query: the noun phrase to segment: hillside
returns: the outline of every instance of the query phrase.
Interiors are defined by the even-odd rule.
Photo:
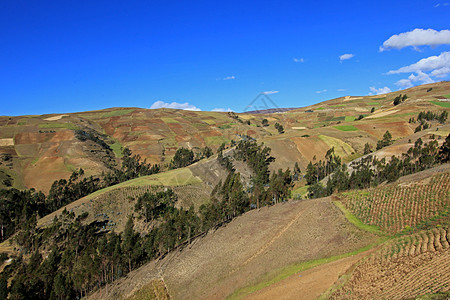
[[[334,146],[341,156],[348,161],[362,153],[365,143],[374,145],[388,129],[395,140],[413,134],[417,124],[408,123],[409,118],[417,116],[420,111],[441,111],[449,108],[445,96],[450,93],[450,82],[442,82],[410,88],[406,90],[378,96],[344,97],[281,113],[265,114],[241,114],[163,109],[153,110],[137,108],[114,108],[97,111],[35,116],[0,117],[0,178],[10,175],[13,186],[33,188],[47,192],[55,179],[68,178],[76,168],[83,168],[88,175],[96,174],[120,163],[121,147],[129,147],[134,154],[138,154],[152,164],[167,164],[179,147],[195,149],[208,146],[215,150],[223,143],[229,144],[231,140],[240,140],[239,135],[248,135],[266,144],[273,149],[272,153],[277,159],[273,165],[273,169],[292,167],[295,160],[304,169],[312,158],[322,159],[329,147]],[[91,133],[97,139],[83,141],[75,137],[77,129]],[[397,106],[392,104],[395,97],[400,94],[407,94],[408,98]],[[273,125],[277,122],[283,126],[285,133],[279,134]],[[438,134],[445,136],[450,130],[446,128]],[[262,119],[267,119],[269,126],[262,126]],[[431,130],[435,130],[438,125],[432,124]],[[357,120],[361,114],[365,118]]]
[[[441,82],[378,96],[344,97],[301,108],[275,113],[256,112],[243,114],[162,109],[120,108],[60,115],[0,117],[1,241],[0,290],[14,298],[29,294],[44,299],[48,297],[106,299],[156,297],[180,299],[277,298],[282,293],[289,299],[304,291],[305,298],[344,298],[348,293],[357,298],[372,297],[383,291],[388,298],[394,295],[388,280],[363,292],[358,288],[373,279],[395,274],[396,286],[405,297],[448,292],[444,268],[439,268],[433,281],[424,286],[401,284],[412,275],[412,265],[427,273],[448,260],[450,124],[447,119],[450,108],[444,95],[450,94],[450,82]]]
[[[167,286],[170,296],[176,299],[222,299],[232,294],[235,290],[256,284],[261,281],[267,280],[284,272],[296,272],[294,267],[291,271],[287,268],[312,260],[338,255],[357,250],[373,243],[377,240],[376,236],[358,229],[348,222],[340,210],[329,199],[310,200],[285,203],[252,211],[237,218],[227,225],[197,240],[180,252],[176,251],[161,260],[155,260],[133,272],[113,286],[105,288],[88,297],[92,299],[127,297],[153,279],[162,278]]]

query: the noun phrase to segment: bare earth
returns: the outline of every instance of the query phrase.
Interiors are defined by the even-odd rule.
[[[129,296],[155,278],[163,279],[172,298],[177,299],[223,299],[237,290],[273,277],[283,268],[306,261],[338,255],[359,249],[374,242],[376,237],[360,230],[350,224],[339,209],[333,205],[329,197],[315,200],[293,201],[251,211],[235,219],[227,225],[199,239],[183,250],[172,252],[162,260],[150,262],[114,284],[91,295],[89,299],[112,299]]]
[[[293,275],[279,282],[254,293],[245,298],[246,299],[262,300],[263,299],[316,299],[338,280],[344,273],[362,258],[370,254],[374,250],[370,250],[359,254],[322,265],[313,268]]]

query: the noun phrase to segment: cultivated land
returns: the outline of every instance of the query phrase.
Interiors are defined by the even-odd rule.
[[[386,130],[390,131],[395,140],[412,135],[417,124],[408,123],[409,118],[416,117],[419,111],[431,110],[437,112],[449,108],[444,96],[450,93],[450,82],[442,82],[412,88],[380,96],[350,97],[339,98],[282,113],[266,114],[232,114],[216,112],[199,112],[165,109],[152,110],[137,108],[112,108],[103,110],[77,113],[34,116],[0,117],[0,156],[11,155],[12,163],[8,166],[0,163],[0,169],[14,171],[14,179],[23,186],[47,192],[55,179],[68,178],[74,169],[82,167],[87,174],[98,174],[106,170],[109,163],[120,160],[121,147],[129,147],[134,154],[138,154],[149,162],[163,164],[169,162],[177,149],[183,147],[195,149],[208,146],[215,150],[224,142],[240,139],[239,135],[248,135],[273,147],[272,155],[278,158],[272,165],[273,169],[292,167],[296,160],[303,169],[315,155],[317,159],[322,159],[331,145],[341,144],[344,156],[352,157],[352,153],[361,153],[365,143],[374,145],[383,135]],[[91,141],[81,141],[73,136],[76,129],[95,131],[113,150],[113,156],[108,156],[100,146]],[[393,99],[400,93],[407,94],[409,98],[397,106],[392,106]],[[277,122],[284,126],[285,133],[280,135],[273,126]],[[269,122],[269,127],[264,127],[261,122],[265,117]],[[430,131],[434,131],[441,125],[433,124]],[[365,117],[361,120],[356,120],[360,115]],[[375,112],[370,112],[373,107]]]
[[[113,285],[93,294],[89,299],[104,299],[113,297],[127,297],[154,279],[163,279],[171,297],[177,299],[222,299],[238,291],[236,296],[243,296],[252,291],[252,286],[262,282],[268,282],[277,276],[286,277],[302,269],[301,264],[312,260],[330,257],[355,251],[377,242],[379,238],[373,234],[359,229],[347,221],[342,212],[334,206],[330,198],[313,200],[294,201],[251,211],[237,218],[227,225],[196,240],[180,252],[174,251],[161,260],[156,260],[133,272]]]
[[[87,297],[91,299],[219,299],[230,298],[271,299],[275,298],[296,299],[367,299],[374,298],[401,299],[438,294],[448,298],[450,287],[449,217],[450,199],[450,164],[444,165],[401,178],[395,182],[368,189],[343,192],[327,198],[287,202],[252,210],[174,250],[159,259],[153,260]],[[72,172],[81,167],[87,175],[97,175],[113,166],[121,165],[121,147],[128,147],[148,162],[160,164],[163,172],[130,180],[98,191],[76,201],[38,220],[38,228],[46,227],[65,210],[78,216],[89,213],[83,223],[106,222],[103,231],[123,232],[128,216],[133,215],[137,197],[147,192],[162,191],[170,187],[178,197],[175,207],[198,210],[201,205],[210,202],[211,190],[229,174],[219,163],[216,155],[184,168],[167,171],[169,162],[179,147],[186,147],[198,151],[207,145],[215,151],[223,143],[227,144],[224,156],[232,155],[231,139],[237,141],[247,135],[270,147],[276,160],[270,165],[270,170],[293,168],[296,161],[304,173],[309,162],[321,160],[332,146],[345,163],[364,158],[363,151],[366,142],[374,148],[388,129],[395,143],[371,154],[381,159],[405,153],[419,137],[426,143],[436,139],[440,146],[450,132],[450,125],[430,120],[431,128],[414,133],[418,123],[407,122],[421,111],[449,111],[450,82],[441,82],[379,96],[344,97],[281,113],[265,114],[234,114],[210,112],[194,112],[168,109],[114,108],[104,110],[60,115],[0,117],[0,188],[6,187],[9,179],[16,188],[34,188],[47,192],[55,179],[68,178]],[[245,162],[232,161],[245,186],[249,187],[253,174]],[[77,130],[92,132],[110,146],[111,152],[92,140],[82,141],[75,137]],[[134,229],[143,234],[148,233],[153,226],[136,217]],[[304,198],[307,191],[304,180],[298,180],[292,196]],[[16,253],[15,244],[0,243],[0,252]],[[398,94],[408,94],[408,99],[396,106],[391,103]],[[275,121],[283,125],[286,132],[280,135],[274,127]],[[262,119],[269,120],[269,127],[262,126]]]

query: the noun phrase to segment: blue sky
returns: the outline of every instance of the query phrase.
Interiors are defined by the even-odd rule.
[[[72,1],[14,1],[0,1],[0,115],[19,115],[72,112],[117,107],[169,107],[206,110],[220,109],[241,112],[260,92],[266,92],[279,107],[299,107],[346,95],[366,95],[434,81],[448,80],[450,76],[450,0],[390,1],[207,1]]]

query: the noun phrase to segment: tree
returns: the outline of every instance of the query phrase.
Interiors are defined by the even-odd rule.
[[[284,132],[284,127],[280,124],[278,122],[276,123],[275,124],[275,128],[278,130],[279,134],[285,133]]]
[[[263,119],[262,122],[262,126],[265,127],[269,126],[269,123],[267,119]]]
[[[373,113],[375,111],[375,107],[372,107],[371,109],[371,113]]]
[[[389,131],[386,131],[384,135],[383,134],[383,139],[378,141],[376,149],[378,150],[384,147],[391,145],[393,143],[392,138],[392,136]]]
[[[372,148],[370,144],[368,143],[367,142],[364,146],[364,150],[363,154],[365,155],[370,153],[372,152]]]
[[[170,165],[171,169],[173,169],[185,167],[193,163],[194,161],[194,154],[192,150],[188,149],[182,147],[177,150],[174,156]]]

